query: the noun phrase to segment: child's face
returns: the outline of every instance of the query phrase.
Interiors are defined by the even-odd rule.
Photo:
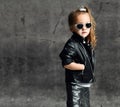
[[[91,23],[90,18],[88,13],[84,13],[79,15],[78,15],[76,19],[76,24],[74,25],[73,32],[75,32],[84,38],[88,36],[90,32]],[[81,25],[78,25],[79,24]]]

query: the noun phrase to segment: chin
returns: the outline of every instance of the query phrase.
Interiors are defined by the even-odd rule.
[[[80,35],[84,38],[85,38],[89,35]]]

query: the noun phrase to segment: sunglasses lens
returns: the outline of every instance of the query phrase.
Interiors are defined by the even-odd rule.
[[[90,28],[91,27],[91,23],[87,23],[86,26],[88,28]]]
[[[83,28],[83,24],[78,24],[77,27],[78,29],[82,29]]]
[[[82,24],[76,24],[77,29],[82,29],[84,25]],[[90,28],[91,27],[91,23],[86,23],[86,28]]]

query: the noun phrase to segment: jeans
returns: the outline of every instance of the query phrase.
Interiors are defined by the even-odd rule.
[[[67,107],[90,107],[89,94],[89,87],[83,87],[81,86],[77,83],[66,83],[67,98]]]

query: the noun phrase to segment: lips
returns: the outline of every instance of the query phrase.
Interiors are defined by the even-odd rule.
[[[82,32],[82,34],[88,33],[86,32]]]

